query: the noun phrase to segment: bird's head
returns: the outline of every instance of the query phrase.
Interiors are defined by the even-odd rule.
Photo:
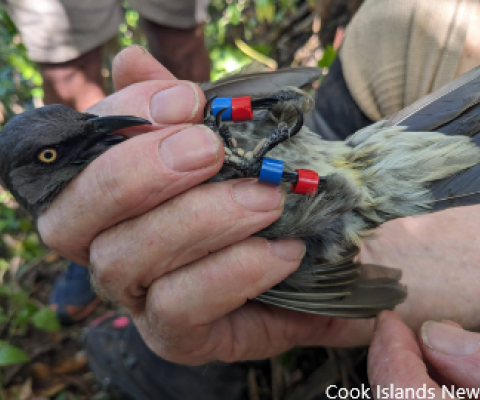
[[[99,117],[95,115],[77,112],[63,105],[51,105],[22,113],[10,120],[0,132],[0,178],[4,185],[13,195],[18,202],[34,215],[38,215],[46,207],[65,185],[98,156],[114,145],[126,138],[112,133],[121,129],[151,123],[141,118],[126,116]]]

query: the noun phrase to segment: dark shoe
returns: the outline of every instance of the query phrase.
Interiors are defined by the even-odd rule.
[[[56,311],[62,325],[69,325],[75,322],[85,319],[95,308],[99,304],[101,300],[93,290],[90,283],[89,272],[87,268],[71,262],[64,273],[56,281],[50,296],[50,305],[52,309]]]
[[[194,367],[178,365],[164,360],[153,353],[146,345],[129,317],[117,315],[111,313],[94,321],[85,338],[85,348],[89,365],[96,378],[100,381],[104,390],[112,396],[125,398],[125,394],[131,399],[142,400],[248,400],[247,383],[248,365],[238,363],[233,364],[215,363]]]

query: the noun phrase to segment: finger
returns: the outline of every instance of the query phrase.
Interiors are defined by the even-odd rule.
[[[442,323],[462,329],[462,326],[459,324],[453,321],[449,320],[445,320],[441,321]]]
[[[249,238],[243,241],[216,252],[186,267],[176,270],[153,283],[147,302],[148,310],[154,313],[160,322],[166,326],[179,328],[180,332],[185,328],[192,326],[203,326],[212,322],[243,305],[247,300],[252,299],[276,285],[297,269],[305,253],[305,245],[301,240],[293,239],[270,242],[263,238]]]
[[[407,398],[412,399],[423,398],[441,398],[441,389],[428,375],[427,368],[422,358],[422,353],[413,333],[401,320],[395,313],[386,311],[381,313],[377,319],[377,323],[368,358],[368,373],[373,395],[377,398],[397,398],[395,393],[391,393],[391,384],[397,390],[404,390],[403,395],[398,398]],[[406,389],[411,391],[407,396]]]
[[[188,126],[184,125],[169,128],[134,137],[113,147],[96,159],[64,189],[54,200],[51,205],[38,219],[39,232],[46,244],[71,260],[84,265],[88,265],[90,242],[102,231],[124,220],[143,214],[170,198],[204,181],[219,171],[222,166],[224,155],[220,140],[217,135],[204,126]]]
[[[101,116],[112,115],[131,115],[143,118],[149,120],[156,125],[163,126],[191,122],[198,123],[203,121],[203,109],[205,105],[205,99],[202,90],[196,85],[188,81],[168,80],[156,80],[154,81],[142,82],[131,85],[107,97],[87,110],[87,112]]]
[[[428,321],[423,324],[420,335],[422,344],[422,351],[432,367],[439,376],[461,388],[469,388],[479,390],[476,396],[480,395],[480,351],[480,334],[463,330],[460,326],[447,322],[443,323]]]
[[[183,364],[198,365],[217,360],[228,362],[268,358],[288,350],[295,346],[315,345],[336,346],[356,346],[365,344],[364,332],[368,331],[368,320],[349,320],[308,314],[268,305],[255,301],[248,301],[242,306],[209,324],[201,325],[185,324],[175,325],[175,315],[168,313],[160,300],[156,298],[156,289],[154,285],[149,292],[146,314],[134,314],[135,322],[148,345],[160,356],[171,361]],[[337,340],[339,332],[348,332],[349,341]],[[201,318],[197,317],[193,321],[197,321]],[[170,314],[174,320],[170,320]]]
[[[255,180],[241,180],[201,185],[182,194],[137,218],[126,221],[100,234],[91,245],[91,263],[96,281],[108,297],[112,297],[129,307],[138,306],[139,298],[145,297],[145,290],[152,282],[182,266],[204,257],[211,253],[242,240],[273,223],[282,214],[284,199],[284,192],[276,187],[260,184]]]
[[[145,313],[133,313],[135,318],[142,321],[142,325],[155,323],[147,329],[162,340],[155,345],[162,354],[165,350],[179,362],[178,356],[198,352],[197,356],[186,362],[191,363],[206,362],[205,358],[225,360],[226,355],[221,349],[226,343],[235,337],[235,332],[226,332],[228,339],[215,330],[226,330],[224,316],[241,306],[249,299],[253,298],[281,281],[298,267],[305,250],[303,243],[298,240],[290,240],[275,242],[269,242],[262,238],[249,238],[241,242],[214,253],[188,266],[179,269],[155,281],[148,290],[145,307]]]
[[[166,80],[171,81],[177,79],[143,47],[136,45],[132,45],[124,49],[114,58],[112,68],[113,83],[116,91],[124,88],[135,83],[153,80]]]

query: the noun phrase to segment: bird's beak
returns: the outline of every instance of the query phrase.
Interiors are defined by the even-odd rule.
[[[90,161],[97,156],[98,156],[113,146],[124,141],[127,137],[112,133],[125,128],[146,125],[152,125],[149,121],[141,118],[130,116],[107,116],[105,117],[94,117],[87,120],[92,123],[91,129],[92,133],[83,144],[82,148],[79,152],[76,158],[72,163],[75,164],[82,164]]]
[[[107,116],[103,117],[94,117],[87,120],[93,124],[93,131],[96,133],[101,133],[108,134],[112,133],[121,129],[138,126],[145,125],[151,125],[151,122],[142,118],[131,116]]]

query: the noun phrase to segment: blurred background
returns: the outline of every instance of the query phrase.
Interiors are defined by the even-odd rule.
[[[55,313],[48,308],[48,295],[57,276],[64,269],[66,261],[47,249],[40,241],[31,218],[21,210],[9,194],[0,188],[0,400],[53,399],[107,399],[108,397],[95,382],[86,365],[85,357],[81,349],[82,330],[89,320],[79,326],[65,328],[60,326]],[[262,64],[272,69],[294,66],[320,66],[326,72],[334,59],[343,34],[343,29],[363,0],[211,0],[205,30],[206,42],[212,63],[211,80],[215,80],[228,73],[232,73],[253,62]],[[348,351],[316,348],[306,354],[295,350],[263,363],[252,363],[249,384],[250,398],[254,400],[267,399],[305,400],[323,398],[326,387],[339,381],[343,387],[358,386],[365,380],[364,362],[365,350]],[[43,105],[42,78],[36,65],[29,60],[17,30],[0,2],[0,129],[13,115]],[[113,58],[120,49],[132,44],[146,45],[146,39],[139,28],[139,15],[124,1],[125,19],[119,28],[117,37],[112,39],[105,48],[102,72],[106,87],[111,89],[110,68]],[[103,314],[109,306],[105,304],[94,315]]]

